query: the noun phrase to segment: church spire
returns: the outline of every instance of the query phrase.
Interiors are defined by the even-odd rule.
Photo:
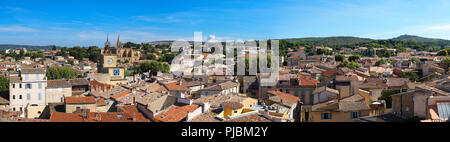
[[[105,47],[110,47],[109,36],[107,33],[107,41],[105,43]]]
[[[117,48],[122,48],[122,45],[120,41],[120,34],[118,34],[117,45],[116,43]]]

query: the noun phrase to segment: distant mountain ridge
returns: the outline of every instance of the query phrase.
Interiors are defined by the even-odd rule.
[[[0,44],[0,50],[12,49],[21,48],[26,48],[28,50],[42,50],[40,49],[46,50],[51,49],[54,47],[50,45],[48,46],[41,46],[27,45],[23,45],[7,44]],[[58,49],[61,47],[57,47]]]
[[[367,42],[377,41],[376,39],[364,38],[349,36],[336,36],[332,37],[317,37],[295,38],[291,38],[277,39],[280,40],[284,40],[292,42],[302,42],[307,43],[313,45],[320,46],[339,45],[348,44],[369,43]],[[389,40],[404,41],[409,41],[421,43],[425,43],[434,45],[438,45],[442,47],[446,47],[450,46],[450,40],[430,38],[428,38],[412,35],[402,35],[397,37],[385,40]],[[28,50],[37,50],[41,49],[48,50],[54,48],[51,45],[47,46],[20,45],[9,44],[0,44],[0,50],[20,48],[25,48]],[[146,42],[154,45],[161,44],[171,44],[174,40],[162,40],[160,41],[156,41]],[[193,41],[189,41],[189,43],[193,44]],[[56,47],[59,49],[62,47]],[[379,39],[382,40],[384,39]]]
[[[440,39],[432,38],[428,38],[412,35],[401,35],[401,36],[394,38],[392,38],[392,40],[409,41],[419,42],[434,43],[446,43],[450,44],[450,40]]]
[[[337,36],[335,37],[316,37],[298,38],[290,38],[282,39],[280,40],[285,40],[293,42],[302,42],[307,43],[313,45],[333,45],[348,44],[352,44],[359,43],[370,42],[374,40],[372,39],[367,38],[363,38],[348,36]]]

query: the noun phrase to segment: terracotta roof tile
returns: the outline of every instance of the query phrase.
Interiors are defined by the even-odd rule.
[[[66,104],[94,104],[96,103],[95,98],[94,96],[91,96],[87,97],[67,97],[65,98]]]
[[[178,85],[178,82],[174,82],[172,83],[168,83],[163,85],[170,91],[187,91],[188,89],[186,87]]]
[[[294,103],[301,100],[300,99],[300,98],[295,96],[291,94],[286,93],[275,90],[271,91],[267,91],[267,93],[272,94],[278,96],[283,99],[290,101]]]
[[[117,100],[117,99],[125,96],[133,92],[130,90],[126,90],[124,91],[123,91],[112,96],[110,97],[112,98]]]
[[[48,80],[47,83],[47,88],[65,88],[72,87],[68,81],[64,80]]]
[[[195,104],[191,104],[193,105],[175,106],[173,106],[168,109],[168,110],[161,113],[157,115],[154,119],[163,122],[180,122],[184,120],[189,112],[192,112],[198,108],[199,108],[199,105]]]
[[[317,86],[317,85],[319,81],[310,77],[311,76],[308,76],[300,74],[298,75],[299,81],[299,85],[302,86]]]

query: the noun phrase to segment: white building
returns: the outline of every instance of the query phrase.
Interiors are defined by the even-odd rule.
[[[29,114],[34,114],[38,115],[43,111],[39,109],[35,109],[35,107],[41,108],[43,109],[46,105],[46,95],[45,91],[46,91],[47,82],[44,69],[32,68],[34,69],[22,69],[18,76],[10,76],[10,110],[14,111],[18,111],[25,112],[27,108],[34,108],[32,110],[37,112],[26,112]],[[29,118],[33,118],[37,116],[25,116]]]

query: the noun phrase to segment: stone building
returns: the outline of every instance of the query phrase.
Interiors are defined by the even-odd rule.
[[[120,40],[120,36],[119,34],[117,41],[116,46],[111,46],[108,37],[106,43],[105,41],[105,46],[102,50],[101,48],[101,54],[106,54],[115,55],[117,56],[117,60],[122,63],[133,62],[137,62],[141,56],[141,55],[140,51],[137,51],[131,48],[123,48],[123,46]]]

